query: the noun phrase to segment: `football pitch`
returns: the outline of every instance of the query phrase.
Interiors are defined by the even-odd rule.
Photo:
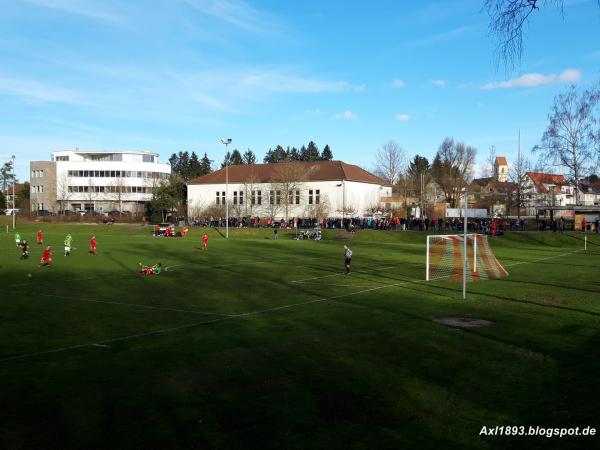
[[[424,282],[426,233],[361,231],[352,237],[326,230],[322,241],[294,241],[292,231],[280,231],[276,241],[271,230],[230,230],[230,240],[223,239],[224,230],[193,228],[187,238],[153,238],[151,228],[132,225],[92,225],[18,224],[20,235],[31,243],[29,260],[20,261],[12,232],[6,233],[4,220],[0,241],[0,448],[296,448],[580,448],[598,445],[598,436],[559,438],[479,435],[483,426],[537,426],[548,428],[599,426],[598,413],[600,357],[600,237],[589,234],[585,252],[583,234],[513,233],[490,241],[496,257],[510,274],[507,278],[469,283],[467,300],[462,300],[462,286],[442,280]],[[493,320],[494,326],[466,329],[451,328],[432,321],[446,316]],[[53,251],[53,267],[37,268],[43,247],[35,244],[35,233],[40,227]],[[137,274],[138,262],[149,265],[161,262],[164,269],[160,276],[142,277]],[[343,244],[353,249],[352,274],[344,275]],[[72,233],[75,250],[66,258],[62,253],[65,234]],[[90,236],[97,236],[98,256],[86,254]],[[209,234],[208,251],[202,253],[200,237]]]

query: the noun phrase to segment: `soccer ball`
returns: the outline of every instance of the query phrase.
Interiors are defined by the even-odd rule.
[[[28,273],[27,276],[30,280],[32,278],[32,274],[30,273]]]

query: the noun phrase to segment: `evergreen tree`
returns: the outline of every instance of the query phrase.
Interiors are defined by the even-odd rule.
[[[178,173],[179,171],[179,158],[176,153],[173,153],[169,159],[168,160],[169,163],[171,167],[172,172],[174,172]]]
[[[183,152],[179,152],[179,158],[178,171],[176,172],[181,178],[185,180],[189,179],[190,171],[190,156],[188,151]]]
[[[227,152],[224,159],[223,163],[221,164],[221,168],[225,167],[226,164],[230,166],[233,165],[239,165],[244,164],[242,156],[240,152],[236,149],[232,151],[234,152]]]
[[[312,141],[310,141],[304,153],[301,153],[302,160],[305,161],[316,161],[320,159],[320,154],[317,145]]]
[[[200,174],[198,175],[204,175],[212,172],[212,168],[211,166],[212,162],[213,161],[208,158],[206,151],[202,160],[201,158],[200,165]]]
[[[196,153],[192,152],[190,159],[189,172],[189,178],[187,179],[192,179],[197,177],[201,175],[202,170],[201,169],[201,164]]]
[[[301,159],[300,153],[296,147],[292,147],[290,151],[289,152],[289,160],[292,161],[300,161]]]
[[[320,159],[327,161],[329,161],[333,159],[333,155],[329,145],[326,145],[323,149],[322,154],[321,152],[321,157]]]
[[[299,161],[304,161],[306,160],[305,157],[307,153],[307,149],[306,146],[303,145],[300,149],[299,152]]]
[[[281,162],[287,160],[288,156],[288,155],[284,149],[281,145],[278,145],[275,150],[274,153],[275,158],[276,162]]]
[[[275,162],[273,156],[273,151],[270,147],[269,149],[266,153],[264,159],[263,157],[263,162],[266,163],[270,163]]]
[[[252,150],[248,149],[244,154],[242,159],[244,164],[256,164],[256,156],[253,152]]]

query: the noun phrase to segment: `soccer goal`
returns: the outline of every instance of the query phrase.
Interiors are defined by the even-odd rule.
[[[508,272],[504,269],[494,255],[486,235],[477,234],[455,235],[427,235],[426,253],[426,280],[441,279],[448,279],[453,282],[477,281],[483,279],[499,278],[507,276]]]

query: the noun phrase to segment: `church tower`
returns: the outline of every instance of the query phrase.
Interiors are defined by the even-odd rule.
[[[494,180],[501,182],[506,182],[508,179],[508,166],[506,158],[503,156],[499,156],[495,158],[494,167]]]

